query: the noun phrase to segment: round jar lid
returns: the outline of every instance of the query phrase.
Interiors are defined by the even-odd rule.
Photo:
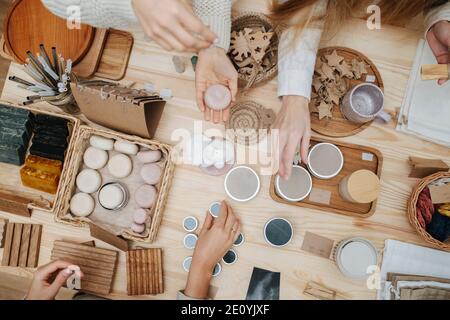
[[[290,222],[283,218],[273,218],[267,222],[264,228],[264,237],[267,242],[271,245],[275,247],[283,247],[287,245],[291,240],[293,236],[293,228]]]
[[[347,185],[347,190],[350,196],[355,202],[360,203],[370,203],[374,201],[378,198],[380,191],[380,180],[376,174],[368,170],[360,170],[353,173],[349,178]]]
[[[338,175],[342,169],[344,162],[344,158],[342,153],[340,149],[336,146],[330,143],[319,143],[314,146],[310,151],[308,158],[308,167],[312,174],[318,178],[323,179],[331,179]]]
[[[229,171],[225,179],[224,184],[225,190],[228,196],[232,199],[239,202],[246,202],[252,200],[258,194],[260,187],[260,179],[256,172],[252,169],[248,167],[244,166],[238,166]]]
[[[189,217],[184,218],[183,222],[183,226],[184,230],[188,232],[192,232],[196,230],[198,227],[198,219],[192,216],[187,216]]]
[[[370,242],[364,239],[358,238],[354,238],[342,242],[339,245],[336,252],[336,261],[341,272],[348,277],[355,279],[362,279],[369,276],[367,272],[369,267],[372,266],[377,265],[378,255],[376,247]]]
[[[237,260],[237,254],[235,250],[231,249],[223,256],[222,260],[225,264],[230,265],[234,264]]]
[[[287,181],[279,176],[276,177],[276,188],[277,194],[283,198],[288,201],[294,202],[298,202],[304,200],[310,193],[312,189],[312,180],[311,176],[307,170],[300,166],[293,166],[291,176]]]

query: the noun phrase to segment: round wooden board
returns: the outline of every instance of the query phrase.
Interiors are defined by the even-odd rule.
[[[82,24],[80,29],[69,29],[65,20],[54,15],[41,3],[41,0],[16,0],[11,6],[5,21],[5,42],[8,50],[13,56],[16,61],[25,63],[27,58],[27,51],[31,51],[34,54],[40,52],[39,45],[43,43],[49,55],[52,47],[56,47],[58,53],[62,54],[65,60],[71,59],[74,65],[80,61],[87,52],[91,45],[94,37],[95,28]]]
[[[334,106],[332,110],[333,117],[330,119],[325,119],[319,120],[318,114],[311,113],[311,126],[312,130],[325,136],[334,137],[345,137],[355,135],[368,127],[373,122],[369,122],[364,124],[356,124],[349,121],[342,115],[339,106]],[[350,63],[355,58],[364,61],[368,66],[368,75],[372,75],[376,77],[376,81],[373,83],[380,87],[384,92],[384,87],[382,78],[376,66],[371,60],[361,53],[352,49],[343,47],[329,47],[319,50],[317,57],[330,54],[335,50],[337,50],[338,55],[344,57],[346,61]],[[366,81],[364,75],[361,79],[357,80],[356,79],[348,80],[348,89]],[[314,103],[313,99],[310,103]]]

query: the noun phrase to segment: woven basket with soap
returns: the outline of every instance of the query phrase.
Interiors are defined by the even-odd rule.
[[[155,141],[111,131],[96,129],[86,126],[81,126],[75,143],[72,150],[73,157],[69,166],[62,202],[56,216],[57,221],[79,227],[90,226],[94,223],[113,235],[129,240],[140,242],[151,242],[155,239],[162,220],[163,211],[174,172],[174,165],[171,159],[171,147]],[[97,171],[102,180],[93,182],[88,180],[88,171]],[[89,200],[93,205],[89,209],[84,202],[76,202],[75,196],[81,195]],[[101,157],[96,155],[105,154],[105,159],[100,163]],[[159,154],[158,160],[154,156],[155,152]],[[117,203],[119,195],[123,196]],[[146,170],[150,167],[157,170]],[[96,187],[90,188],[94,182]],[[99,175],[92,175],[93,179]],[[154,199],[148,204],[150,198]]]

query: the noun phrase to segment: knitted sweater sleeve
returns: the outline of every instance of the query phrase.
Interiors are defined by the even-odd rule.
[[[209,25],[210,29],[218,36],[218,43],[215,45],[228,51],[230,44],[231,22],[231,14],[232,0],[193,0],[193,10],[197,15],[205,24]]]
[[[54,14],[63,18],[69,18],[78,10],[80,14],[80,18],[81,22],[100,28],[114,28],[121,29],[138,24],[132,5],[131,0],[42,0],[43,4]]]
[[[433,25],[440,21],[450,21],[450,2],[435,8],[434,8],[426,14],[425,21],[425,29],[426,33],[428,32]]]

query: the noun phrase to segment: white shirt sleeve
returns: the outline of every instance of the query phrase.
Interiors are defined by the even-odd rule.
[[[450,3],[448,3],[441,6],[435,8],[428,12],[425,18],[425,28],[426,26],[425,32],[426,30],[425,36],[433,25],[440,21],[446,21],[444,20],[450,21]]]
[[[296,95],[306,97],[309,101],[311,94],[311,88],[317,52],[319,46],[324,25],[323,19],[312,23],[302,31],[301,35],[297,37],[295,29],[291,28],[286,30],[281,37],[279,46],[278,67],[278,96]],[[320,0],[313,9],[313,17],[319,17],[325,15],[328,3],[328,0]]]

